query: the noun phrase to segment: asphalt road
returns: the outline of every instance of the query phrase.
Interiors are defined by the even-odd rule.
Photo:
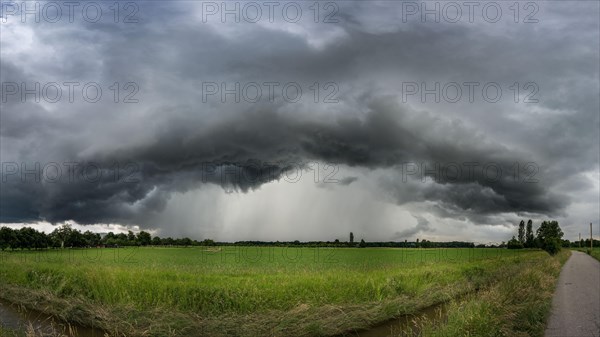
[[[562,269],[552,303],[552,312],[545,333],[545,337],[569,337],[600,336],[600,262],[584,253],[573,251],[571,256]]]

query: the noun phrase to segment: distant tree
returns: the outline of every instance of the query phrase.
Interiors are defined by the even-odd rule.
[[[115,240],[116,238],[114,233],[112,232],[108,232],[102,239],[102,243],[108,245],[109,245],[109,240],[111,241],[111,245],[113,245],[115,244]]]
[[[24,227],[15,232],[19,240],[19,248],[24,249],[29,249],[33,248],[35,238],[33,233],[33,229],[28,227]]]
[[[85,242],[85,245],[91,247],[95,247],[99,245],[101,241],[101,239],[100,235],[96,233],[93,233],[89,230],[83,233],[83,238]]]
[[[161,241],[160,237],[156,236],[154,237],[153,237],[152,241],[152,245],[156,246],[161,245]]]
[[[421,248],[435,248],[435,243],[429,240],[423,239],[421,242]]]
[[[65,245],[69,247],[85,247],[86,245],[86,241],[84,236],[79,230],[73,229],[69,234],[65,241]]]
[[[537,235],[536,240],[540,248],[541,248],[548,252],[549,254],[554,255],[560,251],[561,247],[561,240],[564,234],[561,229],[557,221],[543,221],[540,227],[536,232]]]
[[[115,236],[115,241],[117,245],[122,246],[127,246],[129,243],[128,237],[127,235],[123,233],[120,233]]]
[[[130,230],[129,229],[127,236],[127,240],[130,246],[131,245],[137,245],[138,241],[137,243],[136,235]]]
[[[354,234],[351,232],[350,231],[349,240],[349,241],[351,245],[354,241]]]
[[[507,248],[510,249],[521,249],[523,248],[523,244],[513,236],[512,239],[507,242]]]
[[[0,248],[2,251],[8,248],[14,249],[18,247],[17,240],[17,235],[16,235],[14,230],[10,228],[6,227],[1,227],[0,230]]]
[[[523,245],[527,248],[533,248],[535,243],[533,242],[535,241],[532,226],[532,221],[530,218],[527,223],[526,228],[525,241],[525,245]]]
[[[145,231],[141,231],[137,236],[137,241],[138,241],[140,245],[145,246],[150,245],[152,241],[151,235],[147,232]]]
[[[363,240],[365,239],[361,239],[360,244],[359,242],[359,247],[363,248],[367,246],[365,241]]]
[[[15,245],[23,249],[34,249],[47,248],[48,243],[47,236],[43,233],[36,230],[30,227],[24,227],[14,232],[17,238]]]
[[[36,239],[35,240],[34,248],[39,249],[45,249],[49,247],[50,241],[48,237],[44,232],[39,231],[35,231],[34,230]]]
[[[63,249],[67,240],[71,237],[73,230],[70,224],[64,224],[58,228],[53,231],[50,235],[53,239],[57,240],[60,244],[60,248]]]
[[[518,229],[518,240],[523,246],[525,242],[525,223],[522,219],[521,221]]]

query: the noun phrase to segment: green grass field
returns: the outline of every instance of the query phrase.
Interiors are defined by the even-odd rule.
[[[147,336],[328,336],[365,328],[399,315],[414,313],[423,308],[455,298],[478,289],[489,289],[503,279],[524,270],[539,268],[543,262],[557,260],[541,251],[490,249],[400,249],[241,247],[150,248],[59,250],[33,252],[3,252],[0,256],[0,297],[52,314],[72,322],[100,327],[112,335]]]
[[[595,258],[600,261],[600,247],[597,247],[592,250],[590,255],[594,257]]]

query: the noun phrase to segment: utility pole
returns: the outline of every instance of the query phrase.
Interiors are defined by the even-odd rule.
[[[593,242],[592,227],[592,223],[590,223],[590,249],[593,250]]]

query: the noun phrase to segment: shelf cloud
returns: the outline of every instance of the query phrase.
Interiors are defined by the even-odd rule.
[[[216,15],[219,8],[191,2],[140,2],[135,22],[91,21],[84,18],[56,22],[27,20],[5,8],[2,18],[0,146],[2,166],[0,221],[4,223],[61,222],[74,221],[82,225],[108,223],[155,229],[164,234],[181,234],[225,240],[310,238],[326,240],[352,230],[369,239],[397,240],[419,236],[442,239],[506,241],[504,229],[522,218],[559,218],[568,235],[574,235],[576,225],[599,221],[599,86],[598,6],[593,3],[540,3],[536,22],[516,22],[508,10],[495,23],[483,18],[430,22],[393,3],[338,2],[327,22],[305,7],[297,23],[286,16],[248,20]],[[462,224],[469,230],[448,230]],[[280,211],[268,208],[276,202]],[[308,215],[315,211],[321,221]]]

